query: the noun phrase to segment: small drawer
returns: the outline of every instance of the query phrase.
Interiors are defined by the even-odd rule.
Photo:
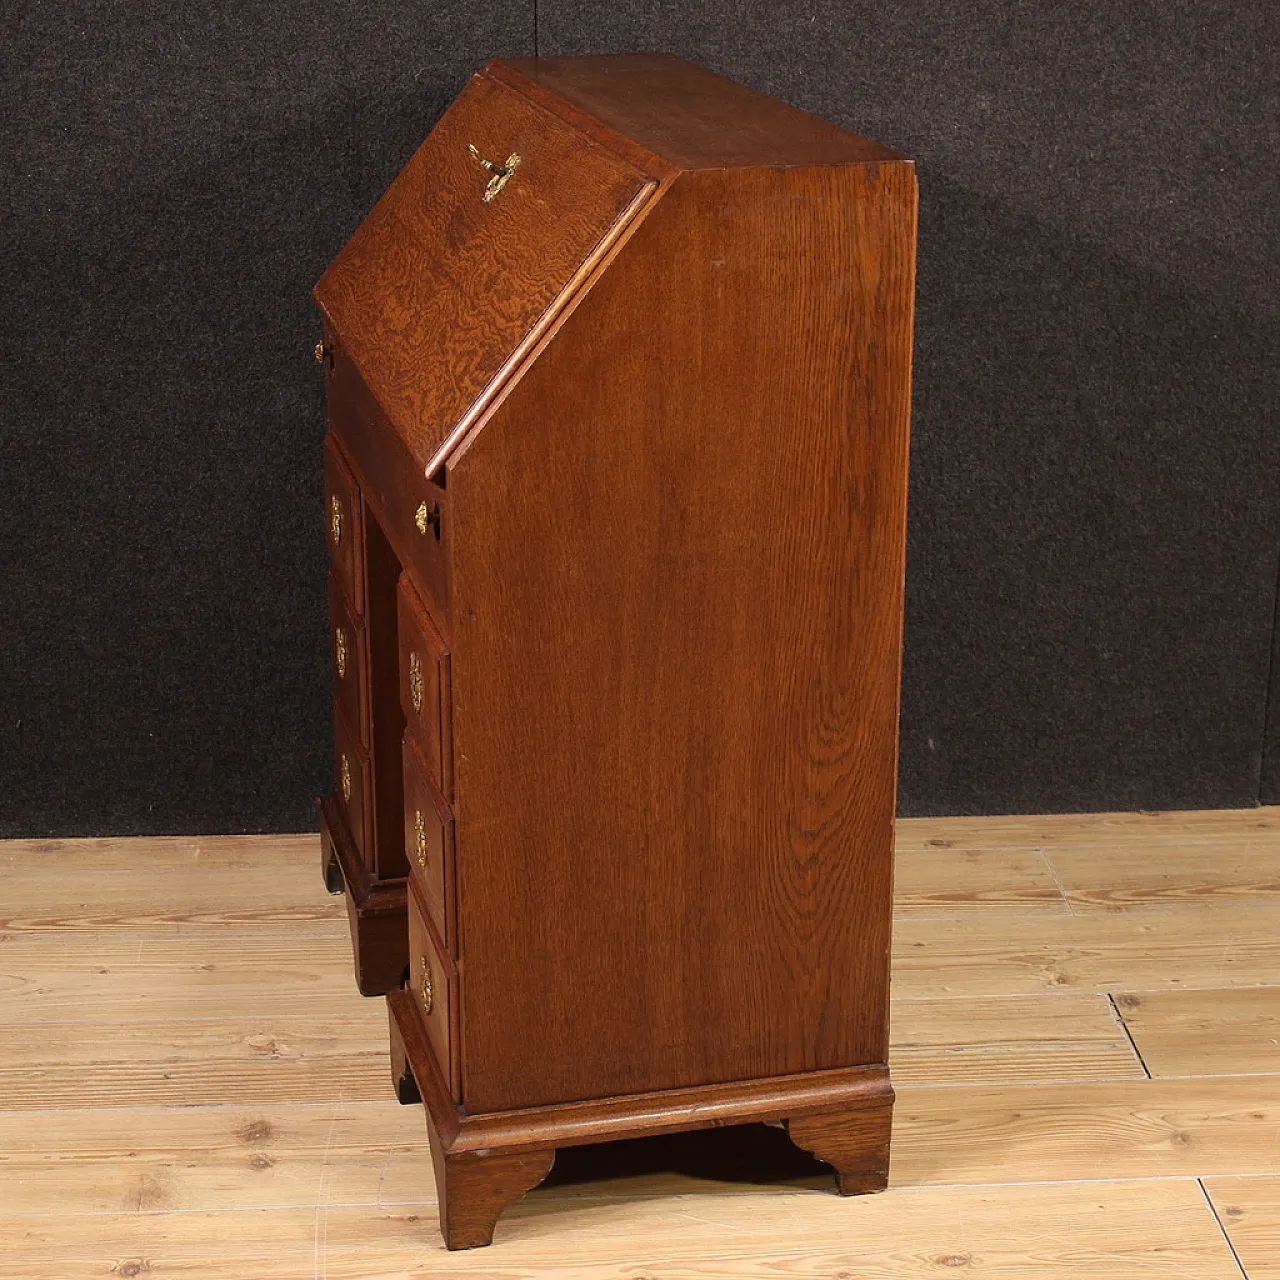
[[[410,967],[408,988],[416,999],[437,1064],[453,1100],[460,1101],[459,1079],[454,1022],[457,1005],[457,974],[452,962],[448,960],[436,936],[416,878],[410,876],[408,900],[408,920]]]
[[[358,486],[331,432],[326,438],[324,452],[326,540],[338,580],[355,614],[362,617],[365,606],[364,585],[363,520],[362,502]]]
[[[346,821],[347,828],[365,864],[372,865],[371,798],[371,779],[369,759],[355,732],[349,725],[340,710],[335,708],[334,720],[335,740],[335,798]]]
[[[406,575],[402,574],[399,581],[398,600],[398,626],[400,641],[400,671],[401,701],[409,731],[421,752],[429,778],[447,800],[452,800],[453,781],[451,731],[451,700],[449,655],[443,639]]]
[[[329,588],[330,648],[334,682],[335,703],[345,720],[357,733],[361,744],[367,748],[370,741],[370,729],[367,638],[364,626],[354,618],[335,575],[331,575]]]
[[[405,735],[402,752],[404,784],[405,846],[410,866],[410,876],[418,881],[423,900],[438,933],[451,955],[457,951],[453,917],[453,848],[454,826],[452,813],[429,778],[426,765],[411,735]]]

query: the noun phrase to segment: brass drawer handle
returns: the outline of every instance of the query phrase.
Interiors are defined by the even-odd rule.
[[[344,752],[341,756],[341,784],[344,801],[350,802],[352,794],[352,776],[348,758]]]
[[[424,686],[421,659],[416,652],[410,652],[409,659],[409,675],[411,699],[415,712],[421,712],[424,698]]]
[[[347,659],[347,647],[345,631],[340,627],[335,630],[335,658],[338,675],[341,680],[345,678]]]
[[[421,810],[415,810],[414,824],[416,843],[416,859],[421,869],[426,870],[427,866],[427,845],[425,821]]]
[[[475,145],[468,145],[468,152],[479,165],[493,176],[489,180],[482,198],[485,203],[491,202],[500,194],[522,162],[522,157],[514,152],[509,155],[503,166],[482,157]]]
[[[430,1014],[433,1003],[433,987],[430,966],[425,956],[420,959],[420,974],[419,991],[423,1007],[424,1014]]]
[[[334,494],[331,498],[330,511],[330,532],[333,544],[335,548],[339,546],[341,541],[343,528],[343,515],[341,499]]]

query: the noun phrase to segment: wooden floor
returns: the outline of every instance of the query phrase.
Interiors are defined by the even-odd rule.
[[[0,1280],[121,1276],[226,1278],[470,1276],[640,1280],[896,1280],[900,1278],[1280,1280],[1280,809],[1239,812],[911,821],[900,824],[892,1066],[899,1094],[890,1192],[846,1201],[830,1194],[830,1179],[763,1128],[567,1153],[546,1185],[503,1216],[492,1248],[448,1255],[439,1241],[421,1112],[390,1101],[383,1005],[354,993],[342,903],[321,891],[316,837],[0,842]]]

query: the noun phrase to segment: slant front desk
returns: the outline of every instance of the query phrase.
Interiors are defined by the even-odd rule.
[[[892,1097],[886,1061],[892,839],[896,776],[916,208],[914,166],[894,152],[671,56],[495,61],[472,80],[317,284],[330,427],[325,454],[335,700],[335,785],[322,804],[324,871],[347,897],[360,990],[388,996],[394,1071],[402,1098],[424,1101],[449,1247],[487,1244],[503,1207],[545,1177],[558,1146],[752,1121],[785,1122],[794,1141],[834,1166],[843,1193],[879,1190],[886,1182]]]

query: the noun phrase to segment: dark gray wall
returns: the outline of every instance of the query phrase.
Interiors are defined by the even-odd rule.
[[[0,563],[8,624],[0,691],[0,834],[305,829],[327,772],[327,675],[318,448],[323,429],[308,287],[469,74],[491,55],[671,48],[917,157],[922,208],[901,806],[904,814],[1235,805],[1280,798],[1280,705],[1266,718],[1280,540],[1280,438],[1277,434],[1277,63],[1270,3],[1125,5],[748,3],[707,8],[545,0],[491,4],[255,6],[241,0],[210,9],[137,4],[26,5],[8,24],[0,97],[5,145],[0,336]]]

